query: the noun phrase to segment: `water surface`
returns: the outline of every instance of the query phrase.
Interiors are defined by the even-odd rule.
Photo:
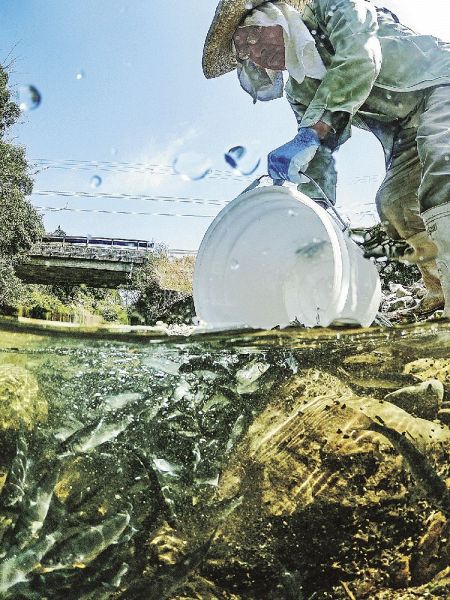
[[[3,321],[0,331],[0,537],[1,541],[0,590],[1,598],[157,598],[251,598],[400,598],[398,589],[430,590],[443,599],[450,589],[435,578],[447,568],[450,548],[422,548],[431,520],[442,514],[439,531],[444,537],[447,515],[445,501],[411,469],[411,461],[426,459],[426,470],[446,481],[450,431],[445,423],[445,402],[450,400],[449,323],[437,322],[392,329],[297,329],[198,333],[187,337],[158,336],[151,332],[46,328]],[[402,409],[385,400],[387,394],[434,379],[446,388],[444,398],[427,397]],[[400,449],[388,434],[394,429],[411,445]]]

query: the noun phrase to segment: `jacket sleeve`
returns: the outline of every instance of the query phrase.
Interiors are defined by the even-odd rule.
[[[348,122],[368,97],[381,68],[382,57],[381,46],[377,35],[378,27],[376,11],[373,5],[365,0],[314,0],[311,7],[315,13],[318,22],[333,47],[334,53],[331,57],[331,62],[327,66],[327,71],[318,88],[314,97],[304,113],[299,127],[310,127],[322,119],[323,115],[335,112],[346,113]]]
[[[298,190],[305,194],[313,200],[320,201],[324,199],[321,190],[334,205],[336,198],[336,190],[337,176],[333,152],[339,145],[335,136],[330,134],[329,139],[322,142],[314,157],[310,163],[305,173],[315,183],[309,182],[301,183],[297,186]],[[291,93],[290,81],[286,87],[286,97],[294,113],[294,114],[299,125],[308,106],[296,100]],[[306,96],[312,93],[307,81],[305,81],[304,88],[306,88]],[[332,115],[323,115],[324,122],[327,117]],[[311,79],[310,83],[314,86],[314,83]]]

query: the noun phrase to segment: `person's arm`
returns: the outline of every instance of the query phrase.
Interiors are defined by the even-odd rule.
[[[376,12],[374,6],[365,0],[313,0],[311,7],[328,37],[335,52],[331,60],[331,64],[327,66],[327,71],[310,103],[304,113],[299,127],[315,127],[319,121],[327,121],[323,116],[334,112],[344,113],[348,122],[366,100],[380,71],[382,59],[381,46],[377,36],[378,26]]]
[[[337,176],[332,149],[327,144],[331,141],[330,136],[335,137],[330,133],[326,142],[319,147],[316,154],[309,164],[305,174],[318,184],[328,198],[334,204],[336,200],[336,188]],[[298,184],[298,190],[305,194],[312,199],[316,201],[321,201],[324,199],[317,186],[310,182]],[[294,100],[287,89],[286,97],[294,113],[298,124],[301,122],[307,106]],[[319,128],[324,127],[327,133],[332,131],[332,124],[320,121],[317,124]],[[326,114],[323,118],[327,118]],[[321,136],[318,131],[319,137]]]

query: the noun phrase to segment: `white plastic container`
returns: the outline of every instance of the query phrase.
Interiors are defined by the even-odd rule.
[[[268,329],[277,326],[283,327],[295,320],[308,327],[345,323],[368,326],[374,321],[381,299],[381,285],[377,270],[348,235],[334,217],[305,195],[290,187],[271,186],[256,188],[237,197],[219,213],[209,227],[199,248],[194,275],[194,300],[197,316],[211,328],[247,327]]]

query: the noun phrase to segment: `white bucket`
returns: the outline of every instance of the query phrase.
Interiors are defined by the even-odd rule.
[[[376,316],[381,298],[381,285],[377,270],[329,213],[303,194],[292,188],[275,186],[257,188],[238,196],[219,213],[209,227],[199,248],[194,275],[194,301],[197,317],[211,328],[253,327],[267,329],[277,326],[284,327],[296,319],[305,326],[327,326],[333,323],[345,323],[369,326]]]

